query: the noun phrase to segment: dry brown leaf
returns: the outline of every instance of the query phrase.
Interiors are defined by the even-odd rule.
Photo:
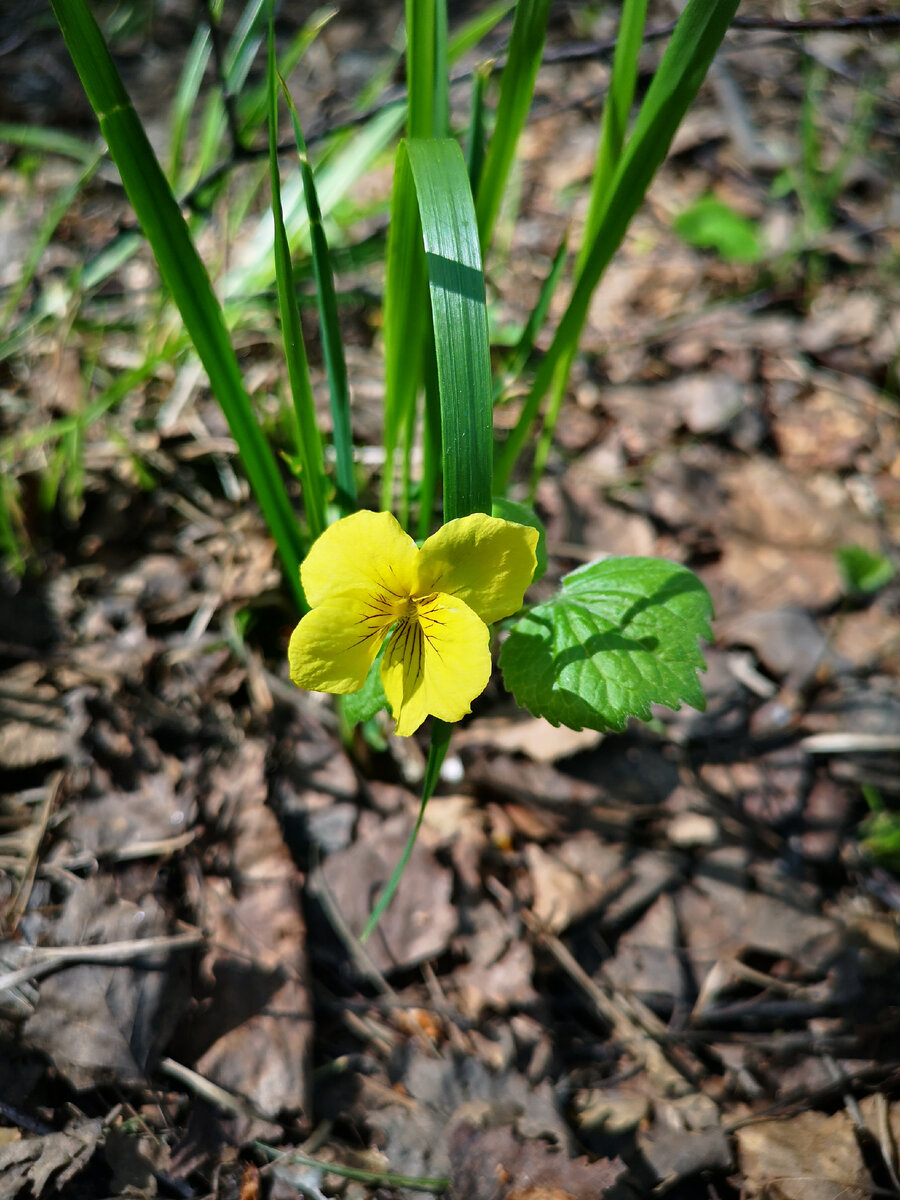
[[[732,957],[750,949],[788,960],[805,976],[822,974],[847,940],[840,923],[810,911],[801,889],[797,886],[794,901],[748,890],[748,880],[730,880],[720,876],[717,857],[713,851],[706,868],[695,877],[693,887],[683,889],[676,897],[679,918],[696,976],[700,982],[719,959]],[[784,880],[785,888],[791,888],[791,881]]]
[[[828,471],[797,476],[777,462],[757,456],[734,464],[727,477],[729,493],[727,516],[734,530],[774,546],[804,550],[815,548],[832,550],[838,545],[854,542],[877,549],[877,531],[872,522],[863,518],[852,501],[844,482]]]
[[[594,910],[609,893],[610,887],[623,863],[621,847],[607,845],[595,835],[588,833],[567,841],[553,854],[531,842],[524,847],[525,858],[531,877],[534,895],[533,912],[541,926],[554,933],[559,933]]]
[[[614,958],[603,966],[610,981],[628,994],[635,994],[645,1001],[653,1002],[676,1003],[685,998],[685,980],[682,964],[676,911],[671,896],[664,893],[651,906],[641,919],[620,937]]]
[[[782,461],[789,469],[800,472],[815,470],[846,470],[853,466],[861,449],[870,446],[879,436],[871,413],[839,392],[822,387],[801,403],[793,403],[777,414],[773,423],[773,435],[777,443]]]
[[[407,863],[394,899],[383,915],[376,930],[365,946],[366,953],[380,971],[387,972],[413,965],[441,955],[457,928],[457,912],[451,901],[452,874],[440,865],[423,843],[417,842]],[[411,822],[404,814],[370,828],[347,849],[329,857],[310,877],[310,890],[324,897],[325,909],[335,906],[350,929],[357,935],[362,931],[379,894],[399,861],[411,830]]]
[[[206,799],[208,813],[228,842],[228,875],[206,874],[197,902],[212,940],[202,968],[210,984],[203,1013],[198,1015],[192,1031],[197,1054],[196,1069],[222,1087],[246,1098],[264,1115],[273,1117],[281,1111],[308,1111],[308,1076],[312,1031],[312,1007],[306,980],[305,927],[300,905],[299,877],[274,814],[266,805],[265,748],[261,742],[243,742],[236,760],[213,771]]]
[[[104,1082],[140,1083],[167,1041],[186,1004],[186,959],[182,952],[156,953],[143,963],[131,962],[108,966],[94,963],[67,967],[41,981],[38,1007],[24,1028],[25,1041],[46,1053],[60,1072],[78,1089]],[[116,897],[111,879],[95,877],[75,885],[51,934],[56,945],[74,946],[152,937],[170,932],[167,915],[151,894],[139,906]]]
[[[51,1181],[54,1193],[81,1171],[93,1154],[103,1132],[103,1121],[79,1118],[72,1121],[64,1131],[26,1138],[0,1146],[0,1195],[11,1198],[17,1196],[27,1188],[36,1200],[46,1192]]]
[[[0,767],[15,770],[31,767],[69,757],[74,745],[70,730],[52,721],[42,722],[11,719],[6,718],[0,725]]]
[[[450,1139],[451,1177],[450,1193],[454,1200],[600,1200],[623,1173],[625,1167],[617,1160],[602,1159],[592,1163],[585,1158],[571,1159],[549,1147],[546,1142],[534,1140],[522,1141],[507,1127],[482,1129],[464,1122],[454,1129]]]
[[[762,1121],[737,1130],[736,1137],[747,1200],[867,1200],[872,1194],[873,1182],[864,1164],[857,1141],[853,1122],[847,1112],[841,1111],[830,1116],[810,1110],[787,1120]]]
[[[497,960],[487,965],[475,963],[465,965],[457,970],[456,979],[461,995],[461,1006],[465,1014],[473,1019],[478,1019],[485,1011],[506,1012],[512,1007],[520,1008],[538,1003],[538,995],[532,982],[534,960],[530,945],[524,939],[516,942]]]
[[[533,718],[524,713],[513,717],[488,717],[476,718],[453,735],[455,749],[476,745],[488,745],[499,748],[509,753],[522,753],[539,763],[552,763],[576,753],[595,748],[604,735],[592,730],[574,731],[562,725],[555,727],[543,718]]]

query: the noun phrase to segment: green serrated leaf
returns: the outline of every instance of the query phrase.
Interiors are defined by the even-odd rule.
[[[564,578],[560,592],[549,601],[531,608],[514,626],[499,656],[505,683],[520,705],[555,725],[564,724],[574,729],[623,730],[629,716],[649,720],[654,702],[678,709],[684,702],[702,711],[706,701],[696,673],[706,667],[697,640],[710,637],[711,601],[701,581],[688,569],[656,558],[611,558],[582,567]]]
[[[525,504],[500,497],[494,497],[492,501],[492,516],[504,520],[532,527],[538,531],[539,539],[536,548],[537,564],[532,582],[536,582],[546,573],[547,565],[546,531],[543,523],[531,507]]]
[[[354,725],[365,722],[388,705],[382,685],[380,671],[384,650],[383,646],[369,670],[365,683],[359,691],[341,697],[341,706],[344,718],[349,724]]]

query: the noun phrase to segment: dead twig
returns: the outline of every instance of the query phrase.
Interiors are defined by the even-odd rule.
[[[812,754],[877,753],[900,753],[900,734],[884,734],[835,731],[837,732],[815,734],[805,737],[799,744],[801,749]]]
[[[192,1093],[202,1098],[218,1109],[254,1120],[264,1120],[268,1119],[244,1098],[228,1091],[200,1074],[166,1056],[158,1064],[158,1070],[185,1086]]]
[[[24,868],[9,911],[9,932],[14,933],[26,909],[37,872],[41,845],[46,834],[57,801],[64,776],[64,771],[58,771],[52,776],[42,801],[36,827],[32,832],[32,844]]]
[[[591,978],[557,936],[544,930],[531,912],[524,909],[520,913],[525,924],[582,990],[631,1056],[646,1069],[650,1078],[667,1098],[676,1098],[698,1094],[693,1070],[689,1076],[687,1069],[674,1066],[664,1053],[660,1041],[667,1033],[665,1026],[642,1002],[633,997],[627,997],[607,983],[605,988]]]
[[[167,951],[189,949],[204,942],[204,934],[199,930],[191,930],[184,933],[77,947],[38,947],[33,949],[34,960],[27,965],[0,975],[0,993],[7,990],[71,965],[89,963],[114,965],[134,961]]]

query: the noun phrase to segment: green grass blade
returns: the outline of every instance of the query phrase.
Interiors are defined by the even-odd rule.
[[[96,421],[117,405],[128,393],[142,384],[164,364],[171,361],[170,356],[150,356],[142,365],[121,373],[90,402],[82,413],[65,416],[25,432],[11,434],[0,442],[0,460],[19,452],[23,452],[67,435],[80,422],[86,430]]]
[[[474,71],[472,86],[471,114],[466,143],[466,163],[473,194],[477,195],[483,170],[486,151],[486,139],[484,105],[485,92],[491,71],[490,64],[483,64]]]
[[[449,100],[447,8],[446,0],[406,0],[406,29],[407,127],[409,136],[419,138],[448,136],[449,128]]]
[[[443,138],[450,135],[449,79],[448,68],[448,31],[447,0],[435,0],[435,20],[433,125],[431,136]]]
[[[640,110],[631,135],[620,158],[605,205],[597,220],[597,232],[586,254],[583,270],[549,349],[542,362],[519,419],[497,459],[494,488],[497,495],[504,495],[513,467],[527,439],[560,360],[577,345],[595,286],[619,245],[656,172],[663,161],[680,122],[697,93],[737,7],[738,0],[688,0]]]
[[[74,136],[59,130],[6,122],[0,122],[0,141],[23,148],[69,157],[87,164],[97,155],[96,147]]]
[[[309,220],[317,303],[333,423],[333,441],[336,457],[336,479],[338,504],[345,515],[357,509],[357,499],[354,466],[349,385],[338,311],[332,264],[319,205],[316,186],[297,112],[283,79],[282,89],[290,110]]]
[[[301,60],[324,27],[337,15],[338,9],[331,7],[320,7],[313,12],[277,59],[278,75],[286,79]],[[242,136],[245,142],[249,142],[252,136],[266,118],[267,108],[267,96],[265,80],[256,86],[248,89],[241,97],[238,105]]]
[[[494,386],[494,402],[497,403],[522,374],[534,349],[536,339],[545,322],[553,298],[563,273],[567,256],[567,237],[563,236],[548,273],[542,285],[535,307],[531,312],[519,339],[509,356],[501,371],[497,375]]]
[[[580,273],[589,250],[598,232],[600,221],[624,143],[628,119],[633,103],[648,0],[624,0],[616,44],[609,88],[603,109],[596,164],[594,171],[582,243],[577,262],[576,272]]]
[[[327,1159],[317,1159],[297,1151],[279,1149],[260,1141],[254,1141],[252,1145],[273,1162],[288,1165],[295,1163],[312,1168],[322,1175],[329,1174],[358,1182],[379,1185],[383,1188],[399,1188],[430,1193],[443,1194],[450,1188],[451,1180],[447,1177],[426,1177],[401,1175],[387,1171],[381,1172],[347,1166]]]
[[[245,83],[251,67],[263,41],[265,30],[265,0],[248,0],[223,55],[224,88],[226,94],[237,96]],[[228,125],[224,97],[219,91],[210,100],[205,112],[199,137],[192,181],[202,177],[212,166],[228,133]]]
[[[273,455],[254,416],[218,302],[176,202],[119,77],[99,29],[84,0],[53,0],[53,7],[68,48],[139,221],[155,254],[163,280],[173,297],[237,443],[250,482],[281,556],[296,602],[304,604],[298,569],[305,548]]]
[[[434,134],[436,10],[432,0],[406,0],[406,33],[407,131],[409,137],[426,138]]]
[[[427,339],[424,361],[424,380],[425,400],[423,416],[423,464],[419,500],[419,511],[417,536],[421,541],[427,538],[431,530],[441,473],[442,453],[441,411],[440,404],[440,384],[438,375],[433,326],[426,329]]]
[[[625,0],[617,38],[611,77],[602,116],[596,163],[593,174],[583,237],[575,268],[576,279],[580,274],[597,233],[624,143],[629,113],[633,102],[646,14],[647,0]],[[571,343],[557,365],[552,382],[546,417],[535,452],[531,483],[531,494],[533,498],[547,460],[572,367],[577,351],[577,340]]]
[[[28,540],[21,508],[21,490],[18,480],[7,469],[0,472],[0,561],[13,576],[23,576],[27,567],[26,554]]]
[[[384,302],[385,394],[383,424],[383,440],[385,455],[381,503],[383,509],[396,511],[401,524],[409,528],[409,455],[415,422],[417,395],[422,375],[428,305],[425,261],[417,202],[408,155],[402,142],[396,157],[390,212]],[[403,486],[399,505],[395,496],[396,456],[402,445],[404,449],[402,472]]]
[[[473,513],[491,511],[492,394],[489,342],[484,281],[476,218],[465,163],[459,145],[451,139],[410,140],[405,144],[417,195],[429,282],[440,393],[445,521]]]
[[[204,75],[209,61],[211,50],[211,37],[209,27],[201,23],[196,29],[181,72],[174,99],[170,124],[169,177],[174,187],[179,187],[182,160],[190,119],[195,107]]]
[[[294,290],[291,258],[282,215],[279,165],[277,147],[277,105],[278,83],[275,60],[274,28],[271,20],[269,26],[267,72],[269,108],[269,163],[274,225],[274,243],[277,293],[285,355],[297,426],[298,455],[307,517],[311,536],[315,540],[326,527],[324,464],[306,353]]]
[[[143,240],[139,235],[133,232],[118,234],[86,263],[81,273],[80,286],[83,294],[91,292],[122,267],[139,250]]]
[[[93,175],[100,163],[102,156],[96,153],[93,158],[87,161],[75,180],[61,188],[51,204],[40,225],[26,255],[19,278],[11,289],[0,316],[0,333],[4,332],[11,317],[30,283],[56,228],[75,200],[81,189]]]
[[[478,190],[476,207],[482,250],[489,245],[518,140],[525,123],[532,100],[538,70],[543,52],[550,0],[519,0],[516,7],[507,60],[501,80],[495,128],[488,151]]]
[[[515,0],[497,0],[482,12],[475,15],[448,39],[448,57],[451,62],[456,61],[479,43],[506,15],[514,6]]]
[[[407,122],[408,136],[412,138],[445,137],[449,131],[449,95],[447,9],[446,0],[406,0],[406,32]]]
[[[317,194],[321,212],[326,218],[356,180],[361,177],[394,136],[402,124],[404,115],[403,107],[398,105],[379,113],[360,131],[347,138],[324,166],[316,170]],[[229,301],[248,296],[256,296],[271,286],[274,274],[273,226],[271,212],[265,212],[247,243],[245,260],[227,273],[223,283],[224,293]],[[309,232],[308,214],[300,176],[286,181],[281,192],[285,227],[292,253],[298,249]]]

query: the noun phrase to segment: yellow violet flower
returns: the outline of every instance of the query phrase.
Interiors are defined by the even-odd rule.
[[[471,703],[487,686],[491,669],[488,625],[517,611],[535,570],[538,533],[533,528],[478,514],[448,522],[419,548],[389,512],[360,511],[331,525],[314,543],[301,568],[301,579],[310,609],[292,633],[288,653],[292,682],[305,689],[343,694],[360,690],[388,632],[394,627],[382,659],[381,678],[400,736],[410,736],[430,714],[451,723],[470,711]]]

